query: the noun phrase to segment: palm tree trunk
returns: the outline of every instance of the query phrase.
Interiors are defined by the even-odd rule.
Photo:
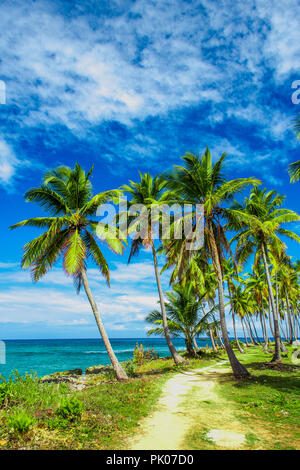
[[[227,281],[227,285],[229,296],[230,303],[231,307],[232,315],[233,327],[235,339],[236,343],[238,348],[241,353],[245,353],[245,352],[242,348],[237,337],[236,328],[235,317],[232,304],[231,292],[230,285],[229,281]]]
[[[273,337],[274,340],[275,337],[274,330],[272,324],[272,320],[271,307],[271,303],[269,298],[269,317],[268,315],[270,329],[272,337]]]
[[[297,335],[295,325],[295,313],[293,308],[290,304],[291,323],[292,329],[292,333],[296,341],[297,338]]]
[[[194,357],[195,355],[195,353],[192,342],[192,338],[188,336],[186,336],[185,340],[187,351],[189,356]]]
[[[211,328],[209,328],[209,333],[212,346],[213,351],[216,352],[218,351],[215,344],[213,336],[213,333]]]
[[[221,349],[225,349],[225,347],[220,334],[220,330],[219,330],[218,326],[215,327],[216,339],[216,343],[218,346],[218,342],[219,340],[219,344]],[[216,323],[216,320],[214,314],[212,314],[213,321]]]
[[[225,314],[224,293],[223,282],[223,278],[219,255],[217,247],[214,236],[213,230],[211,230],[210,238],[211,242],[212,253],[214,258],[214,264],[216,272],[218,283],[218,290],[219,308],[221,329],[224,343],[225,347],[232,369],[233,373],[236,378],[245,378],[250,376],[250,374],[247,370],[238,360],[231,346],[228,336]]]
[[[248,337],[250,340],[251,346],[254,346],[254,342],[250,332],[249,329],[249,325],[247,321],[247,317],[246,314],[244,318],[243,321],[244,319],[244,324],[246,327],[246,331],[248,335]]]
[[[255,337],[260,345],[261,345],[261,341],[258,335],[255,325],[255,323],[252,316],[251,315],[250,320],[251,320],[255,335]]]
[[[244,337],[245,341],[246,347],[249,347],[249,345],[247,337],[245,331],[244,325],[244,321],[243,317],[241,317],[241,321],[243,332]]]
[[[289,301],[286,289],[285,291],[286,302],[287,308],[287,314],[289,326],[290,336],[290,344],[292,344],[293,340],[293,336],[295,336],[295,331],[294,333],[292,322],[290,308]]]
[[[220,344],[221,349],[225,349],[225,348],[222,338],[220,334],[220,330],[217,328],[216,327],[216,332],[218,339],[218,340]]]
[[[176,365],[180,363],[186,363],[187,361],[180,356],[176,350],[173,344],[171,339],[167,322],[167,317],[165,307],[164,299],[161,285],[160,278],[157,261],[156,250],[152,241],[152,249],[154,264],[155,273],[158,290],[161,308],[164,332],[167,343],[172,356],[174,361]]]
[[[262,314],[260,310],[259,314],[260,324],[263,337],[264,341],[265,344],[266,342],[266,335],[264,326],[262,318]]]
[[[274,326],[275,351],[273,356],[270,362],[282,362],[281,353],[281,342],[279,326],[278,317],[278,313],[275,304],[272,288],[269,271],[265,246],[263,242],[261,245],[264,265],[265,269],[268,288],[271,305],[271,309],[273,314]]]
[[[248,315],[246,315],[245,318],[245,322],[249,335],[250,340],[253,346],[257,345],[256,341],[254,340],[252,331]]]
[[[117,380],[122,381],[129,379],[127,375],[123,369],[116,356],[112,348],[111,344],[107,335],[101,318],[98,309],[97,305],[94,299],[91,291],[89,285],[85,269],[82,269],[81,272],[82,279],[85,291],[92,309],[96,322],[104,344],[111,362],[117,378]]]
[[[288,340],[285,333],[284,329],[281,323],[279,322],[280,327],[281,329],[282,335],[286,342],[288,342]]]
[[[263,310],[262,311],[261,313],[264,326],[265,334],[264,338],[265,340],[265,344],[268,345],[269,341],[268,333],[266,323],[265,314]]]
[[[298,318],[297,319],[298,330],[298,334],[297,339],[299,335],[300,337],[300,322]]]
[[[261,326],[263,334],[264,342],[263,349],[265,353],[268,353],[269,351],[268,346],[269,348],[269,341],[267,329],[265,318],[265,314],[263,309],[261,309],[259,314],[260,316]]]
[[[196,352],[200,351],[199,350],[199,348],[194,334],[192,337],[193,344]]]
[[[238,348],[241,353],[245,353],[245,352],[242,348],[239,341],[237,336],[236,329],[235,316],[233,312],[232,311],[232,316],[233,326],[234,334],[236,342]]]

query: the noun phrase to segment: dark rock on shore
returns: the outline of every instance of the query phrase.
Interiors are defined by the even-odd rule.
[[[51,374],[45,376],[41,378],[41,381],[45,383],[57,383],[68,382],[72,382],[72,378],[80,376],[83,372],[82,369],[76,369],[72,370],[67,370],[62,372],[58,372]]]
[[[98,365],[94,366],[92,366],[86,369],[86,374],[101,374],[107,372],[113,371],[113,370],[112,366]]]

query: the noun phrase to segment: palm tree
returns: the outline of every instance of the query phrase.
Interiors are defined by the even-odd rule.
[[[168,186],[179,194],[179,199],[185,203],[193,205],[201,204],[204,209],[204,237],[205,241],[204,248],[208,253],[211,258],[218,282],[218,290],[220,321],[222,334],[227,354],[235,377],[245,377],[249,376],[247,369],[239,362],[234,353],[228,337],[225,314],[222,260],[223,262],[223,249],[230,250],[226,237],[222,221],[226,221],[227,210],[223,205],[232,199],[234,194],[240,191],[249,185],[260,183],[253,178],[243,178],[227,181],[222,173],[224,160],[226,155],[224,153],[213,165],[211,154],[207,147],[205,154],[201,157],[189,153],[182,157],[186,166],[176,166],[173,172],[166,176],[169,182]]]
[[[233,323],[233,327],[235,339],[238,349],[241,353],[245,353],[245,352],[242,348],[238,339],[236,330],[235,313],[236,313],[233,308],[232,301],[232,292],[235,288],[234,280],[239,280],[236,267],[234,265],[232,258],[228,258],[230,259],[224,259],[223,261],[224,281],[228,283],[227,284],[228,295],[231,307],[232,319]]]
[[[122,186],[122,189],[130,194],[131,199],[128,203],[130,215],[134,218],[139,213],[139,206],[135,205],[141,205],[141,210],[145,209],[145,212],[142,214],[143,220],[138,227],[133,226],[133,229],[136,233],[131,245],[131,249],[128,262],[130,262],[132,256],[136,255],[139,251],[141,247],[151,247],[152,251],[156,281],[159,295],[165,337],[170,351],[176,365],[177,364],[186,362],[178,353],[171,339],[167,321],[164,298],[161,283],[156,250],[154,242],[155,233],[153,232],[154,224],[160,225],[160,220],[157,216],[153,214],[153,207],[156,206],[158,207],[171,201],[172,193],[166,190],[166,181],[160,176],[152,177],[149,173],[143,174],[140,173],[140,182],[136,182],[130,181],[130,184]],[[141,229],[137,233],[137,228]],[[129,216],[129,221],[132,219]]]
[[[295,121],[295,129],[297,133],[297,136],[300,140],[300,115],[298,115]]]
[[[290,181],[293,183],[299,180],[300,176],[300,160],[290,164],[289,167]],[[300,139],[300,115],[297,116],[295,123],[295,131],[296,129],[298,139]]]
[[[238,284],[239,285],[233,285],[231,291],[231,300],[232,310],[234,314],[238,316],[241,320],[243,330],[246,342],[245,325],[248,332],[250,341],[254,346],[253,336],[252,338],[251,332],[247,323],[247,315],[249,314],[250,306],[250,300],[249,295],[242,285]]]
[[[296,301],[297,297],[298,285],[298,278],[297,273],[291,263],[290,265],[280,265],[278,268],[278,276],[279,294],[283,304],[285,302],[287,316],[289,333],[288,332],[289,343],[292,344],[293,338],[297,339],[293,320],[293,305]]]
[[[251,190],[249,198],[245,198],[243,204],[235,203],[228,213],[230,221],[227,227],[239,232],[233,237],[232,242],[237,241],[236,252],[237,259],[243,264],[251,254],[255,252],[255,266],[262,259],[265,270],[271,309],[274,325],[275,352],[272,361],[277,362],[281,362],[281,355],[280,353],[281,343],[278,318],[278,313],[275,302],[269,267],[270,256],[280,258],[287,248],[279,236],[285,236],[296,241],[300,242],[300,237],[291,231],[281,227],[281,225],[286,223],[300,220],[299,215],[293,211],[281,208],[285,197],[279,195],[274,191],[269,191],[255,187]]]
[[[32,276],[35,282],[42,278],[54,265],[62,255],[64,272],[72,277],[78,293],[83,285],[95,318],[100,333],[118,380],[126,380],[127,376],[116,357],[106,332],[94,298],[90,289],[86,273],[88,260],[93,261],[109,285],[110,280],[108,264],[99,246],[94,234],[100,235],[104,242],[115,252],[122,253],[123,249],[122,242],[107,228],[91,218],[96,214],[98,206],[113,199],[119,195],[121,191],[115,190],[99,193],[94,196],[90,179],[93,167],[87,174],[77,162],[74,169],[64,166],[59,167],[46,173],[41,186],[30,189],[25,195],[26,201],[36,203],[50,214],[49,216],[32,218],[20,222],[10,227],[12,229],[25,226],[37,227],[46,229],[42,234],[25,245],[21,264],[22,268],[31,268]]]
[[[193,346],[195,337],[216,325],[209,323],[211,311],[203,315],[202,313],[201,306],[202,298],[197,297],[196,293],[191,286],[180,286],[179,284],[173,287],[173,291],[166,293],[168,300],[165,304],[168,326],[172,335],[179,337],[184,334],[187,351],[190,356],[194,356],[195,352]],[[161,311],[155,310],[148,314],[146,321],[152,324],[156,325],[156,327],[148,331],[148,335],[164,335],[163,322]]]
[[[295,162],[294,162],[289,165],[289,169],[290,181],[293,183],[299,180],[300,176],[300,160],[299,160]]]
[[[268,290],[264,268],[262,264],[257,265],[252,267],[252,273],[248,273],[248,275],[245,281],[246,286],[247,290],[255,300],[259,317],[261,324],[261,328],[263,335],[265,344],[263,349],[268,353],[268,342],[269,344],[268,331],[266,325],[265,305],[268,298]]]

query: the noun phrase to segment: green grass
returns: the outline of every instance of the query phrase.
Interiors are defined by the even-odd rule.
[[[147,361],[142,365],[137,367],[136,374],[152,375],[156,374],[159,375],[172,372],[177,372],[181,370],[186,370],[190,369],[201,368],[209,366],[216,362],[221,361],[227,358],[226,354],[224,352],[220,352],[216,354],[212,352],[208,352],[199,358],[188,358],[188,363],[175,366],[172,358],[162,358],[157,360],[151,361]]]
[[[291,363],[291,348],[288,346],[289,352],[288,357],[283,358],[283,364],[277,369],[270,366],[269,362],[271,355],[264,354],[261,349],[257,347],[247,351],[246,357],[241,357],[244,355],[238,354],[239,359],[246,365],[253,377],[251,380],[234,383],[230,380],[219,385],[219,392],[238,405],[240,411],[244,411],[255,417],[258,422],[266,427],[265,434],[269,434],[269,442],[270,448],[295,448],[299,446],[300,430],[299,426],[300,420],[300,367]],[[247,414],[240,413],[240,418],[248,420]]]
[[[10,387],[13,391],[12,398],[7,397],[0,410],[0,448],[15,449],[19,448],[36,449],[106,449],[121,448],[124,436],[131,432],[137,425],[140,419],[147,414],[158,398],[163,383],[167,379],[167,375],[155,380],[148,378],[133,379],[126,383],[104,383],[92,386],[79,392],[70,390],[67,385],[42,384],[34,378],[27,378],[23,383],[22,394],[14,390],[14,384]],[[28,417],[30,425],[26,432],[18,432],[16,423],[14,432],[12,432],[12,420],[16,420],[14,416],[23,416],[25,412]],[[15,387],[19,389],[19,383]]]
[[[288,357],[284,357],[282,365],[273,367],[269,363],[273,355],[264,353],[261,347],[246,348],[246,354],[236,353],[239,359],[247,368],[252,375],[251,379],[239,381],[234,379],[232,373],[225,373],[216,383],[214,390],[220,398],[217,405],[204,402],[197,402],[199,415],[213,413],[222,415],[226,409],[231,408],[234,417],[247,431],[245,448],[250,449],[300,449],[300,367],[291,363],[291,355],[292,349],[288,346],[289,352]],[[205,449],[209,448],[203,429],[203,424],[195,422],[193,429],[186,439],[186,448],[197,449]],[[219,425],[223,424],[221,419]]]
[[[206,367],[226,359],[224,352],[218,354],[205,354],[199,359],[190,359],[188,365],[174,366],[172,358],[163,358],[145,362],[141,365],[134,364],[134,376],[127,382],[120,383],[115,381],[113,374],[107,373],[91,376],[87,383],[89,387],[81,391],[74,391],[66,384],[42,383],[34,374],[21,377],[16,373],[11,381],[0,388],[0,449],[119,449],[126,448],[126,443],[131,435],[138,434],[140,420],[152,410],[160,395],[163,384],[171,376],[181,370]],[[299,421],[300,416],[299,395],[299,367],[290,363],[291,349],[280,370],[275,370],[268,365],[271,356],[265,354],[260,347],[248,348],[245,355],[237,353],[241,361],[246,364],[253,377],[246,381],[235,381],[231,373],[225,373],[222,379],[216,383],[215,391],[220,397],[220,401],[217,405],[209,399],[194,398],[192,392],[187,405],[195,417],[195,422],[186,440],[185,449],[212,449],[216,447],[213,442],[206,438],[210,416],[218,416],[223,419],[222,411],[228,406],[232,408],[235,418],[247,428],[246,439],[246,448],[287,449],[299,448]],[[201,416],[205,418],[205,423],[201,425]]]
[[[135,376],[127,382],[120,383],[115,380],[113,373],[109,372],[91,376],[87,383],[88,387],[80,391],[73,391],[68,384],[41,383],[36,375],[28,374],[23,378],[16,372],[10,381],[0,388],[0,449],[120,449],[124,447],[129,436],[138,431],[139,421],[152,410],[161,392],[162,386],[169,377],[180,370],[189,368],[204,367],[215,362],[220,358],[206,353],[203,358],[190,360],[188,365],[176,367],[171,358],[164,358],[145,362],[141,365],[136,364],[134,368]]]

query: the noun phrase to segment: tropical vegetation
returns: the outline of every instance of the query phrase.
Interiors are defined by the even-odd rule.
[[[199,354],[197,338],[204,335],[209,336],[213,350],[225,349],[236,378],[247,378],[251,374],[236,356],[235,347],[242,355],[248,346],[261,345],[266,354],[274,347],[272,362],[282,362],[281,354],[287,352],[285,343],[292,343],[299,335],[299,260],[293,263],[283,239],[300,242],[300,236],[285,226],[300,219],[296,212],[283,207],[285,197],[274,191],[260,188],[260,181],[253,177],[228,180],[224,172],[225,153],[214,162],[208,147],[202,157],[189,153],[182,157],[182,164],[161,175],[140,174],[140,181],[124,184],[121,188],[94,194],[91,182],[93,167],[86,173],[77,162],[74,169],[62,166],[47,172],[40,186],[30,189],[25,195],[26,201],[36,203],[47,212],[47,216],[28,219],[12,225],[12,229],[29,226],[45,229],[43,233],[25,245],[21,266],[31,269],[33,280],[38,281],[61,259],[65,274],[72,277],[77,291],[84,287],[103,341],[118,380],[127,380],[128,376],[113,351],[87,277],[89,264],[93,262],[109,284],[109,266],[99,246],[104,243],[121,256],[130,237],[129,263],[141,248],[151,249],[160,308],[147,315],[146,320],[154,326],[148,333],[164,336],[175,364],[185,363],[186,359],[176,351],[171,337],[184,336],[189,357]],[[96,221],[97,208],[107,202],[115,203],[124,194],[129,195],[125,229],[123,225],[123,214],[117,214],[115,225]],[[167,204],[193,208],[177,217],[171,215],[169,231],[165,235],[161,208]],[[161,272],[169,272],[172,290],[164,294],[161,281]],[[231,316],[234,340],[230,341],[227,322]],[[252,259],[252,273],[243,272],[245,266]],[[159,271],[158,257],[165,261],[164,267]],[[243,340],[237,335],[237,323],[243,332]],[[180,238],[176,235],[178,228],[183,229]],[[261,328],[262,338],[256,331]],[[203,210],[199,219],[199,206]]]

